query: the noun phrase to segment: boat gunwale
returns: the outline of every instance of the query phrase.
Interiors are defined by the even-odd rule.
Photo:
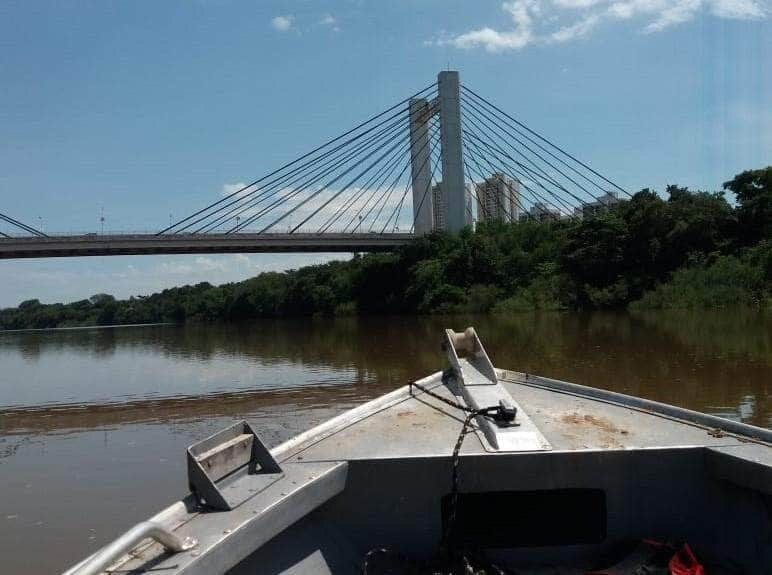
[[[513,383],[591,399],[605,403],[624,407],[684,424],[710,430],[719,430],[727,435],[742,436],[743,440],[772,447],[772,430],[718,416],[692,410],[670,404],[612,391],[531,374],[499,369],[500,380]],[[524,379],[516,379],[510,376],[521,377]]]

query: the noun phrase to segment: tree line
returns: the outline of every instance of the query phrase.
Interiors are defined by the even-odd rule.
[[[664,197],[647,188],[604,211],[579,220],[526,221],[517,223],[481,222],[474,231],[466,228],[460,234],[432,233],[392,253],[355,255],[349,261],[336,261],[283,272],[262,273],[244,281],[215,286],[208,283],[173,288],[151,295],[118,300],[105,293],[67,304],[43,304],[34,299],[0,311],[0,329],[15,329],[138,323],[232,320],[294,316],[371,314],[429,314],[467,312],[505,313],[532,310],[648,308],[772,308],[772,167],[739,173],[718,192],[693,191],[671,184]],[[734,203],[727,201],[726,192],[734,194]]]

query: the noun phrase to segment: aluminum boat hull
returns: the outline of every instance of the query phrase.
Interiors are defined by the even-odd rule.
[[[508,392],[538,432],[534,448],[521,451],[497,451],[479,424],[465,437],[458,459],[459,499],[453,545],[479,548],[500,567],[521,573],[584,573],[627,542],[651,539],[676,543],[687,542],[712,573],[772,574],[772,431],[638,398],[518,372],[495,369],[496,383]],[[454,447],[466,415],[435,396],[464,404],[457,376],[439,372],[417,382],[421,388],[407,386],[351,410],[271,450],[281,472],[271,477],[230,510],[210,509],[192,494],[151,519],[179,537],[196,539],[194,548],[174,552],[149,539],[116,559],[105,572],[145,572],[186,575],[324,573],[360,573],[367,551],[381,547],[412,562],[435,555],[447,522]],[[66,573],[73,575],[83,572],[87,559]]]

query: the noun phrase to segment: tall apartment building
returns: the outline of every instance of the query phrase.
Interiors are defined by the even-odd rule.
[[[498,220],[506,222],[517,221],[520,213],[520,183],[500,173],[495,173],[482,182],[475,185],[477,200],[477,221],[490,220]]]
[[[581,209],[583,217],[588,217],[615,205],[621,202],[617,192],[607,191],[602,196],[597,197],[595,201],[583,205]]]
[[[537,201],[531,207],[528,211],[520,216],[520,221],[533,220],[540,221],[553,220],[557,220],[561,219],[562,215],[559,209],[543,202]]]
[[[433,213],[434,230],[444,230],[446,227],[446,203],[443,195],[441,182],[436,184],[432,187]]]

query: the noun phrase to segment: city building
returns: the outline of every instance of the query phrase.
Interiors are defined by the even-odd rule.
[[[434,230],[442,230],[446,229],[446,205],[442,189],[441,182],[436,184],[432,187],[433,215]]]
[[[465,186],[465,222],[466,226],[474,226],[475,220],[473,197],[473,184],[467,183]]]
[[[482,182],[475,185],[477,200],[477,221],[492,220],[498,220],[507,222],[518,221],[520,210],[520,183],[500,173],[495,173]]]
[[[530,219],[539,221],[554,220],[561,219],[561,213],[559,209],[541,202],[535,202],[528,211],[526,216],[520,218],[521,220]]]
[[[595,214],[610,207],[620,203],[621,201],[616,192],[607,191],[593,202],[588,203],[582,206],[582,216],[587,217]]]

